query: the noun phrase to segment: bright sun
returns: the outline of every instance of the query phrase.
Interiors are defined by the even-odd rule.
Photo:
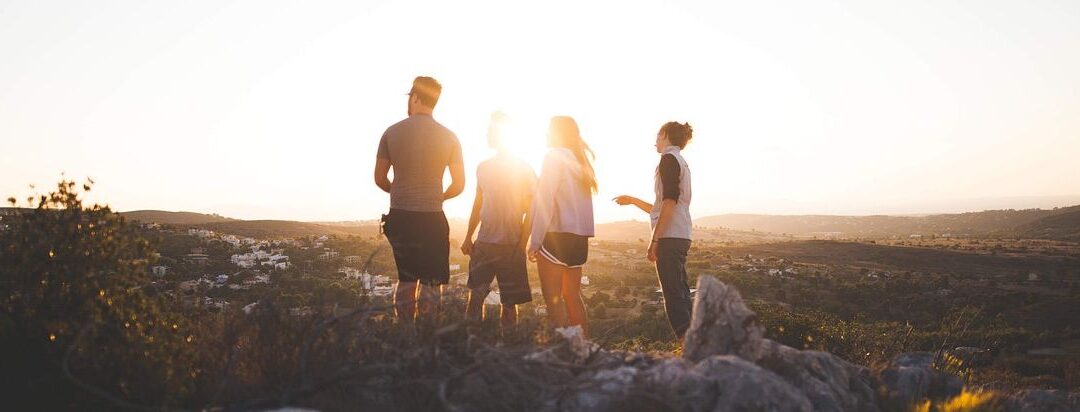
[[[505,112],[506,115],[497,127],[502,135],[502,144],[508,151],[524,160],[534,167],[538,173],[539,167],[546,148],[547,118],[539,115],[531,115],[527,113]]]

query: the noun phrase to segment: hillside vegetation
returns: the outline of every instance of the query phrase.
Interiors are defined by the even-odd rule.
[[[188,225],[233,221],[236,220],[215,214],[206,214],[180,211],[178,212],[155,210],[139,210],[118,213],[129,220],[150,223]]]
[[[706,227],[720,227],[741,230],[749,230],[810,236],[835,234],[844,237],[879,237],[938,234],[981,236],[1010,236],[1025,235],[1039,238],[1062,239],[1080,234],[1080,205],[1066,208],[1014,210],[997,210],[952,214],[942,214],[922,216],[891,216],[885,215],[863,216],[730,214],[704,217],[695,220],[696,225]]]

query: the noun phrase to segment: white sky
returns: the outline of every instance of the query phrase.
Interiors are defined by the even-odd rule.
[[[1080,201],[1080,1],[1049,1],[591,2],[438,1],[429,3],[280,1],[0,1],[0,195],[26,197],[28,184],[49,187],[61,176],[96,179],[95,197],[119,210],[156,209],[210,212],[247,219],[348,220],[376,218],[389,199],[372,184],[375,147],[384,128],[405,116],[405,93],[416,74],[433,75],[445,86],[435,117],[456,132],[462,141],[470,180],[466,194],[445,204],[449,215],[464,217],[471,203],[475,164],[490,155],[483,136],[490,111],[502,109],[522,123],[519,146],[534,164],[542,156],[545,120],[555,114],[574,115],[596,153],[600,187],[596,211],[599,222],[644,217],[639,211],[615,207],[607,199],[625,192],[649,199],[656,156],[651,147],[657,128],[667,120],[691,121],[697,138],[685,152],[694,175],[694,215],[732,212],[857,214],[940,212],[1002,207],[1053,207]]]

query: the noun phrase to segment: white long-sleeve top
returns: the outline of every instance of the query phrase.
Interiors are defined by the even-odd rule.
[[[547,232],[564,232],[589,237],[594,236],[594,221],[591,189],[580,182],[584,171],[572,152],[564,148],[552,148],[545,156],[536,192],[533,198],[531,213],[533,220],[530,235],[530,253],[539,250]]]

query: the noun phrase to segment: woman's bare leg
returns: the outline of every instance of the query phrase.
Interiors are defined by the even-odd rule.
[[[542,256],[537,259],[538,271],[543,295],[547,309],[550,326],[555,327],[562,327],[567,325],[567,320],[564,302],[562,296],[562,287],[563,267],[551,262]]]
[[[566,310],[568,321],[568,325],[580,325],[585,335],[588,336],[588,323],[586,310],[581,293],[580,289],[582,273],[582,268],[564,268],[562,280],[562,295],[566,306]]]

